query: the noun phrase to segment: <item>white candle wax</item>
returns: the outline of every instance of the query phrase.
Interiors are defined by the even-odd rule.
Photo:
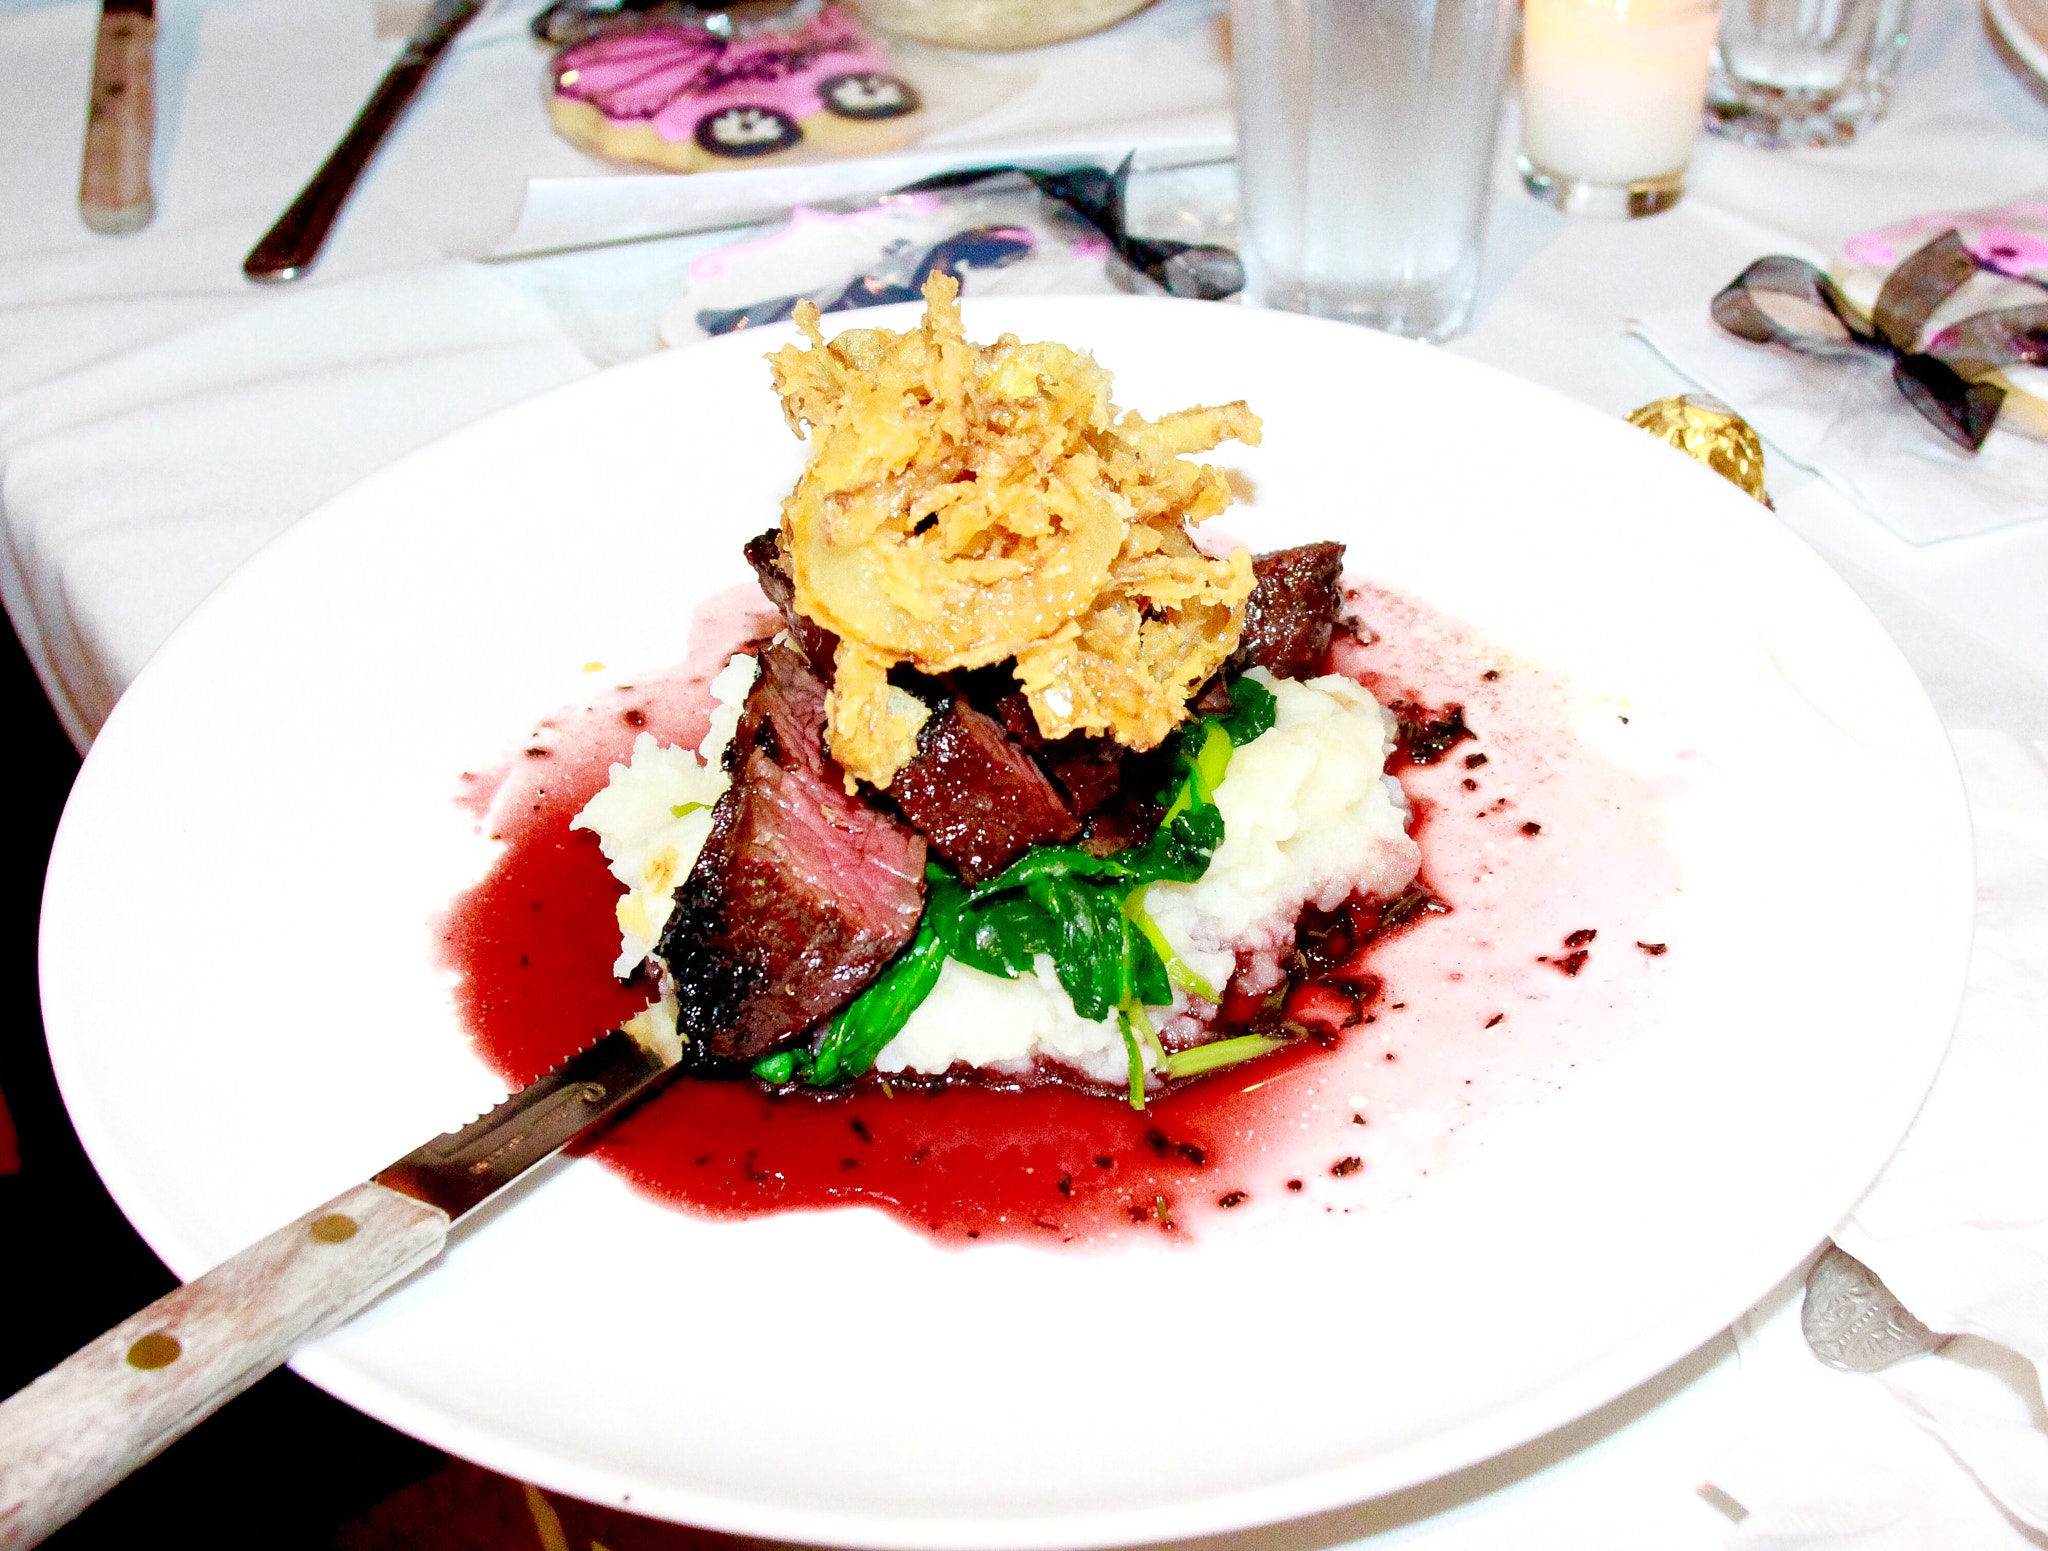
[[[1523,146],[1530,159],[1551,173],[1614,186],[1675,173],[1687,167],[1697,138],[1718,23],[1718,5],[1697,0],[1525,0],[1523,46]]]

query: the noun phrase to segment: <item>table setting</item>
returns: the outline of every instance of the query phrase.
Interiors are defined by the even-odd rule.
[[[42,1026],[68,1124],[118,1208],[184,1286],[0,1404],[0,1546],[95,1544],[93,1498],[279,1363],[448,1462],[321,1540],[334,1545],[1411,1547],[2031,1547],[2048,1539],[2048,1155],[2048,458],[2048,22],[2028,0],[1458,0],[1425,13],[1333,0],[1171,0],[1043,6],[938,1],[0,0],[8,93],[0,263],[0,599],[49,707],[85,760],[50,856],[39,925]],[[622,1032],[554,1075],[504,1065],[448,1009],[453,971],[421,946],[494,863],[473,793],[521,736],[533,761],[677,662],[804,464],[766,385],[813,327],[907,329],[955,286],[969,339],[1059,340],[1092,353],[1143,415],[1242,398],[1265,419],[1264,441],[1217,451],[1238,503],[1216,526],[1255,549],[1339,539],[1353,567],[1557,690],[1602,770],[1653,793],[1676,888],[1542,972],[1657,989],[1629,1043],[1559,1014],[1556,1062],[1489,1054],[1469,1119],[1351,1078],[1366,1183],[1356,1212],[1175,1244],[939,1246],[897,1206],[734,1219],[618,1174],[635,1098],[669,1076]],[[1582,885],[1621,921],[1644,884],[1616,860]],[[746,1324],[700,1327],[718,1275],[751,1289]],[[0,1178],[33,1189],[38,1156],[0,1123]],[[143,1040],[105,944],[152,999]]]

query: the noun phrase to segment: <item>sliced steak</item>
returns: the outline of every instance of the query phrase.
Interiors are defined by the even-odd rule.
[[[850,1000],[911,940],[923,908],[926,842],[899,819],[846,792],[842,769],[823,752],[825,686],[786,643],[763,652],[761,674],[747,700],[724,764],[732,784],[714,809],[712,832],[677,898],[658,950],[677,984],[680,1028],[717,1058],[750,1060],[812,1026]]]
[[[801,652],[815,673],[828,688],[832,682],[838,636],[799,613],[795,605],[793,581],[780,554],[778,530],[772,529],[747,542],[743,554],[756,573],[763,593],[783,616]]]
[[[995,875],[1031,845],[1070,840],[1079,828],[1073,813],[1042,770],[993,719],[959,699],[926,726],[917,755],[897,773],[888,791],[903,813],[970,885]]]
[[[998,663],[974,670],[957,670],[945,676],[945,683],[954,698],[994,719],[1009,733],[1010,737],[1028,752],[1037,753],[1043,742],[1031,706],[1016,681],[1014,660],[1007,659]]]
[[[1112,803],[1088,817],[1080,845],[1092,855],[1103,857],[1144,845],[1156,832],[1165,810],[1159,803],[1126,791]]]
[[[1299,679],[1321,671],[1343,595],[1339,582],[1345,546],[1332,542],[1319,542],[1254,557],[1255,586],[1247,601],[1243,634],[1232,664],[1237,670],[1260,665],[1279,678]]]
[[[1037,753],[1038,761],[1065,795],[1069,808],[1078,816],[1088,816],[1107,806],[1119,795],[1128,751],[1112,739],[1076,734],[1042,746]]]

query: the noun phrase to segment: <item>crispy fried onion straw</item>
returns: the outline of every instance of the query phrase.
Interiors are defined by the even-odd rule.
[[[901,662],[931,675],[1015,659],[1015,672],[1045,738],[1082,732],[1110,735],[1135,750],[1156,746],[1184,716],[1187,699],[1235,650],[1254,573],[1246,550],[1218,560],[1198,552],[1186,529],[1221,512],[1232,498],[1223,472],[1184,458],[1229,438],[1256,445],[1261,424],[1243,403],[1179,411],[1153,423],[1109,403],[1111,376],[1086,355],[1055,343],[1024,344],[1011,334],[984,348],[964,340],[953,278],[937,273],[925,285],[926,317],[916,331],[848,330],[826,343],[809,302],[795,311],[810,347],[787,346],[770,358],[788,424],[814,448],[804,475],[784,504],[781,540],[800,611],[840,636],[828,713],[828,746],[849,775],[885,788],[914,752],[927,709],[886,677]]]

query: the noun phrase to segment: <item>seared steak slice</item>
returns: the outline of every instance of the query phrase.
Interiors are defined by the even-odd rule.
[[[768,648],[724,761],[732,784],[715,807],[711,835],[679,893],[658,950],[676,983],[681,1030],[721,1059],[751,1060],[810,1027],[849,1001],[912,939],[923,907],[926,842],[901,821],[845,791],[843,772],[823,751],[825,686],[787,644]]]
[[[763,594],[781,612],[799,648],[815,674],[829,687],[834,677],[834,665],[838,636],[799,613],[794,602],[794,585],[779,551],[779,530],[772,529],[747,542],[742,553],[756,572]]]
[[[1031,845],[1063,842],[1078,832],[1076,818],[1046,775],[994,720],[959,699],[926,726],[917,755],[897,773],[888,791],[903,813],[970,885],[995,875]]]
[[[1078,816],[1088,816],[1107,806],[1119,794],[1128,750],[1114,740],[1077,733],[1039,748],[1036,758],[1064,794],[1071,810]]]
[[[1255,586],[1247,601],[1242,639],[1232,662],[1235,669],[1261,665],[1279,678],[1301,679],[1321,671],[1342,599],[1339,579],[1345,547],[1335,542],[1318,542],[1254,557]]]

